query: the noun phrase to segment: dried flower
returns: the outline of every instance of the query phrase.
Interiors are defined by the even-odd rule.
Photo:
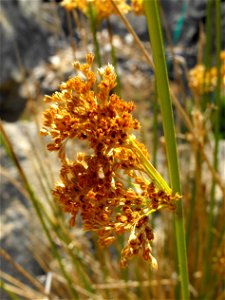
[[[71,214],[70,224],[75,226],[77,213],[80,213],[85,230],[95,231],[98,235],[100,244],[107,246],[113,242],[117,235],[130,230],[130,235],[127,245],[122,251],[121,265],[126,266],[127,260],[135,255],[139,254],[155,268],[157,264],[152,254],[152,249],[150,244],[154,238],[152,230],[148,223],[149,214],[163,207],[175,210],[175,201],[181,197],[174,193],[161,176],[150,163],[148,151],[142,143],[138,142],[132,132],[140,127],[139,122],[130,115],[135,106],[131,101],[127,103],[115,94],[109,94],[116,85],[116,77],[113,66],[109,64],[99,70],[102,80],[97,84],[96,74],[90,69],[95,57],[91,54],[87,54],[86,63],[82,64],[75,61],[74,66],[80,74],[71,78],[60,86],[60,92],[56,92],[51,96],[46,96],[45,101],[51,103],[49,108],[44,112],[44,126],[41,131],[43,135],[50,135],[53,141],[47,145],[50,151],[58,151],[61,162],[60,183],[55,186],[53,194],[66,212]],[[93,150],[92,154],[78,153],[76,160],[70,160],[66,155],[66,144],[68,140],[75,138],[86,141]],[[129,179],[130,186],[127,185]]]

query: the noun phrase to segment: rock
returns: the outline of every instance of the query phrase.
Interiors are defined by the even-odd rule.
[[[5,120],[12,121],[17,120],[25,106],[26,98],[20,96],[19,89],[21,84],[32,69],[35,66],[42,61],[46,61],[49,54],[49,50],[47,34],[36,21],[34,17],[34,11],[39,12],[38,7],[41,1],[29,1],[29,6],[27,1],[22,1],[23,5],[20,5],[20,2],[8,0],[1,2],[1,19],[0,28],[1,40],[0,55],[3,59],[3,63],[1,67],[0,86],[0,104],[1,108],[0,113],[0,117]]]
[[[201,27],[202,24],[204,32],[206,32],[207,7],[207,0],[187,0],[186,3],[186,7],[183,13],[184,16],[183,25],[180,30],[180,35],[177,43],[179,50],[185,59],[187,65],[189,69],[195,66],[197,62],[197,56],[199,44]],[[212,20],[211,41],[212,53],[216,53],[216,41],[215,22],[216,18],[215,13],[215,3],[216,2],[212,1],[213,5]],[[223,0],[221,3],[221,28],[222,32],[221,37],[221,43],[222,49],[224,49],[225,43],[225,1]],[[204,56],[204,51],[202,48],[202,53]],[[176,25],[179,26],[179,24]]]

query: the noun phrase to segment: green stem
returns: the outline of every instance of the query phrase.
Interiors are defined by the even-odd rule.
[[[189,245],[191,234],[193,222],[193,220],[195,209],[197,199],[196,198],[197,191],[196,180],[193,180],[191,188],[191,196],[189,208],[189,211],[187,219],[187,224],[186,229],[187,227],[186,234],[186,241],[187,247],[189,250]],[[198,159],[199,153],[199,151],[195,150],[195,174],[196,174],[198,169],[197,166],[199,158]]]
[[[73,28],[71,16],[71,13],[67,11],[67,21],[69,29],[69,33],[70,43],[73,53],[73,57],[75,61],[76,59],[76,46],[73,35]]]
[[[161,190],[161,189],[165,191],[166,193],[171,194],[172,190],[171,189],[168,185],[167,183],[157,170],[154,167],[151,163],[145,156],[139,147],[135,140],[137,139],[133,136],[130,136],[129,138],[130,144],[131,142],[133,149],[134,147],[135,152],[140,159],[142,161],[146,171],[150,178],[157,187]]]
[[[208,0],[207,5],[207,10],[206,27],[206,40],[204,58],[204,65],[205,65],[207,69],[209,69],[211,65],[211,56],[212,38],[212,12],[213,2],[212,0]]]
[[[214,122],[214,134],[215,142],[213,158],[213,166],[215,171],[218,171],[218,155],[220,135],[220,128],[221,106],[221,77],[220,73],[221,65],[220,55],[221,49],[221,0],[215,0],[216,12],[216,61],[217,75],[218,73],[217,80],[217,84],[215,94],[215,103],[217,108],[215,113]],[[208,224],[208,230],[207,253],[207,257],[209,257],[211,247],[213,239],[213,223],[214,219],[215,197],[215,191],[216,183],[214,179],[213,179],[211,191],[211,195],[209,211]],[[205,263],[205,283],[206,285],[210,274],[209,263]]]
[[[162,116],[163,127],[165,136],[170,180],[172,189],[180,194],[181,194],[181,186],[180,181],[178,159],[176,142],[174,124],[172,108],[172,104],[170,96],[168,77],[167,73],[165,55],[163,45],[162,32],[158,4],[158,0],[144,0],[144,5],[148,26],[148,27],[155,66],[155,73]],[[189,300],[189,291],[188,284],[189,286],[188,272],[186,248],[184,224],[183,211],[183,206],[181,201],[177,201],[176,207],[175,222],[176,236],[179,270],[181,283],[182,299]]]
[[[211,67],[212,55],[212,14],[213,2],[212,0],[208,0],[207,5],[207,9],[206,28],[206,40],[204,56],[204,64],[206,68],[206,72]],[[210,93],[207,93],[203,95],[201,103],[201,108],[203,112],[205,110],[210,99],[209,94]]]
[[[112,63],[115,68],[115,69],[117,76],[117,86],[115,87],[115,91],[120,97],[121,93],[121,84],[119,75],[118,71],[117,56],[116,58],[115,48],[113,44],[113,36],[112,27],[109,18],[107,18],[107,30],[108,28],[109,37],[111,48],[111,59]]]
[[[153,108],[153,164],[157,169],[157,159],[158,141],[158,98],[157,90],[156,81],[155,83],[155,87],[154,91],[155,91],[154,97]]]
[[[95,54],[97,62],[99,69],[102,66],[101,59],[99,44],[97,38],[96,21],[96,14],[91,3],[89,1],[89,16],[91,28],[95,50]]]
[[[158,102],[158,98],[157,89],[156,80],[154,80],[154,90],[153,109],[153,125],[152,129],[153,135],[153,146],[152,157],[153,165],[157,170],[157,160],[158,142],[158,115],[159,111]],[[154,228],[155,214],[152,214],[151,222],[152,228]]]

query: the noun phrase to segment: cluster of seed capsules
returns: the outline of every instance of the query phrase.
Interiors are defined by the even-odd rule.
[[[45,100],[50,106],[44,111],[44,125],[40,133],[51,136],[51,141],[47,146],[49,151],[57,151],[61,162],[60,181],[55,186],[53,194],[57,201],[62,207],[64,211],[71,214],[70,225],[75,226],[77,215],[81,217],[84,230],[96,232],[99,238],[99,243],[104,246],[109,246],[120,234],[129,233],[128,241],[121,253],[121,266],[126,266],[129,259],[136,255],[140,255],[156,269],[157,263],[152,254],[151,243],[154,237],[153,233],[148,221],[151,214],[155,211],[165,207],[171,210],[175,210],[175,201],[181,197],[172,191],[166,182],[151,164],[149,154],[144,144],[140,143],[133,134],[133,131],[140,128],[140,124],[131,114],[135,107],[133,102],[126,102],[117,95],[112,93],[112,89],[116,86],[116,75],[112,65],[108,65],[98,70],[100,81],[97,80],[97,75],[91,70],[94,58],[93,54],[87,54],[86,63],[82,64],[75,62],[74,67],[80,73],[61,85],[60,91],[56,92],[51,96],[46,96]],[[74,159],[69,159],[66,154],[66,148],[68,140],[80,140],[86,143],[87,152],[77,153]]]

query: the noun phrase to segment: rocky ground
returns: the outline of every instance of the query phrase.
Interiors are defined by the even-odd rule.
[[[1,210],[1,218],[0,222],[1,238],[0,240],[1,246],[8,254],[12,256],[15,261],[23,266],[27,271],[36,276],[42,273],[40,266],[37,264],[32,255],[29,248],[29,240],[28,236],[30,233],[31,215],[30,204],[26,197],[18,189],[16,184],[20,185],[20,178],[16,169],[2,147],[0,148],[1,170],[1,200],[0,204]],[[14,123],[12,124],[7,124],[5,128],[11,139],[19,159],[26,170],[32,174],[32,167],[27,158],[31,155],[31,149],[29,143],[23,135],[21,130],[23,126],[22,124]],[[6,273],[11,275],[26,283],[28,282],[24,278],[11,264],[1,257],[1,270]],[[6,294],[1,289],[1,299],[8,299]],[[33,132],[34,126],[30,122],[29,127],[30,134]]]

